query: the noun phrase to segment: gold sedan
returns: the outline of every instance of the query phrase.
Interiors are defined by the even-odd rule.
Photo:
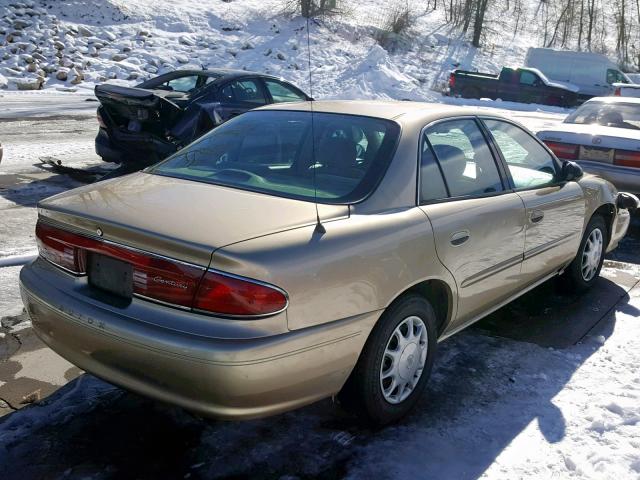
[[[629,209],[637,207],[636,197],[620,194],[605,180],[586,176],[575,163],[561,162],[525,128],[502,117],[479,115],[476,110],[407,102],[309,102],[265,107],[237,117],[147,170],[74,190],[47,199],[40,204],[36,230],[40,257],[21,270],[23,300],[39,336],[54,350],[83,369],[122,387],[211,416],[236,419],[272,415],[338,394],[344,404],[377,425],[400,419],[416,402],[427,381],[439,342],[557,274],[577,290],[590,287],[599,275],[605,252],[615,248],[629,226]]]

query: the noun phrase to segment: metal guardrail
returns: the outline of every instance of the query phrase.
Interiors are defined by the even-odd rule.
[[[24,265],[35,259],[37,257],[37,253],[31,253],[29,254],[12,256],[0,258],[0,268],[5,267],[11,267]]]

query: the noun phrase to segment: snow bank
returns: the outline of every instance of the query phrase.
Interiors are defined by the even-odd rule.
[[[14,2],[0,0],[0,88],[19,89],[91,89],[95,84],[107,81],[134,84],[152,76],[180,68],[226,67],[264,72],[284,77],[309,91],[307,36],[306,20],[287,13],[282,0],[236,0],[232,2],[204,2],[196,0],[177,0],[170,2],[147,0],[56,1],[48,0]],[[313,93],[316,98],[387,98],[421,100],[434,100],[445,86],[449,71],[455,67],[497,71],[503,64],[521,64],[529,40],[506,42],[505,46],[490,45],[484,50],[475,49],[447,24],[441,9],[434,11],[416,5],[414,9],[415,22],[406,41],[390,52],[379,46],[374,38],[386,7],[376,0],[364,0],[347,13],[311,22],[311,59],[313,78]]]

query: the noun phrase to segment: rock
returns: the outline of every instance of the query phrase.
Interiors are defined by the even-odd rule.
[[[189,62],[189,61],[188,57],[184,55],[179,54],[175,56],[176,61],[177,61],[182,64],[185,64]]]
[[[17,19],[13,21],[12,26],[14,29],[21,30],[32,25],[32,22],[27,20],[21,19]]]
[[[34,52],[32,55],[33,59],[40,61],[45,61],[46,59],[46,57],[40,53],[38,52]]]
[[[32,63],[28,64],[28,65],[26,70],[31,73],[35,73],[38,70],[37,65],[38,64]]]
[[[20,54],[20,59],[24,62],[28,64],[32,64],[34,63],[34,59],[32,55],[26,54],[22,54],[21,56]]]
[[[80,83],[84,80],[84,75],[76,69],[75,68],[70,70],[68,74],[68,78],[70,78],[72,84],[76,85]]]
[[[88,28],[82,25],[79,25],[77,29],[78,33],[83,36],[86,37],[90,37],[94,35],[92,31]]]
[[[37,90],[41,89],[44,79],[40,77],[33,78],[28,78],[14,79],[18,90]]]
[[[56,65],[52,64],[47,64],[42,66],[42,69],[48,74],[52,73],[57,71],[58,67]]]
[[[63,57],[60,61],[59,63],[64,67],[70,68],[74,67],[74,63],[71,59],[67,57]]]
[[[103,32],[103,37],[104,37],[109,41],[113,41],[117,39],[116,35],[111,32],[107,31]]]
[[[54,47],[58,50],[63,50],[65,47],[64,43],[61,42],[56,40],[55,42],[54,40]]]
[[[150,36],[150,32],[146,30],[140,30],[137,35],[140,37],[145,37]]]
[[[241,48],[242,50],[246,50],[253,49],[255,48],[253,44],[251,42],[247,41],[248,42],[245,42]]]
[[[7,88],[8,84],[8,79],[1,74],[0,75],[0,89],[4,89]]]
[[[158,71],[158,69],[154,66],[150,65],[145,68],[145,71],[152,74],[156,74]]]
[[[184,35],[179,37],[179,43],[184,45],[191,46],[195,46],[196,44],[195,40],[187,36]]]
[[[87,50],[87,54],[93,57],[97,57],[98,55],[98,51],[94,46],[90,46]]]
[[[282,60],[286,60],[286,57],[280,52],[278,52],[276,56],[277,59]]]
[[[128,53],[132,51],[131,47],[125,46],[122,48],[122,52],[124,53]]]
[[[56,77],[56,79],[63,81],[66,81],[68,77],[68,69],[64,68],[62,68],[57,72]]]
[[[91,44],[93,45],[92,46],[96,48],[96,49],[100,49],[104,48],[104,44],[100,42],[95,42]]]
[[[115,61],[119,61],[118,62],[126,59],[127,57],[127,55],[125,54],[117,53],[113,55],[112,54],[111,60]]]
[[[135,72],[131,72],[127,78],[127,80],[135,80],[139,78],[139,73]]]
[[[268,49],[264,52],[265,57],[266,56],[270,56],[272,53],[272,49],[270,48]]]

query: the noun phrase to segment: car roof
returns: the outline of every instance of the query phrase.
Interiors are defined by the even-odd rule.
[[[594,97],[590,99],[584,103],[604,103],[615,104],[619,103],[636,104],[640,104],[640,98],[634,97],[606,96],[608,97]]]
[[[311,102],[293,102],[270,104],[256,110],[264,110],[311,111],[319,113],[333,113],[357,115],[393,120],[411,113],[421,113],[427,116],[442,117],[466,115],[479,115],[478,109],[452,106],[444,104],[407,101],[381,100],[318,100]]]
[[[233,78],[244,77],[259,77],[280,79],[280,77],[252,71],[234,69],[220,68],[210,68],[206,69],[180,69],[171,71],[158,76],[177,76],[199,75],[218,76],[226,80]]]

